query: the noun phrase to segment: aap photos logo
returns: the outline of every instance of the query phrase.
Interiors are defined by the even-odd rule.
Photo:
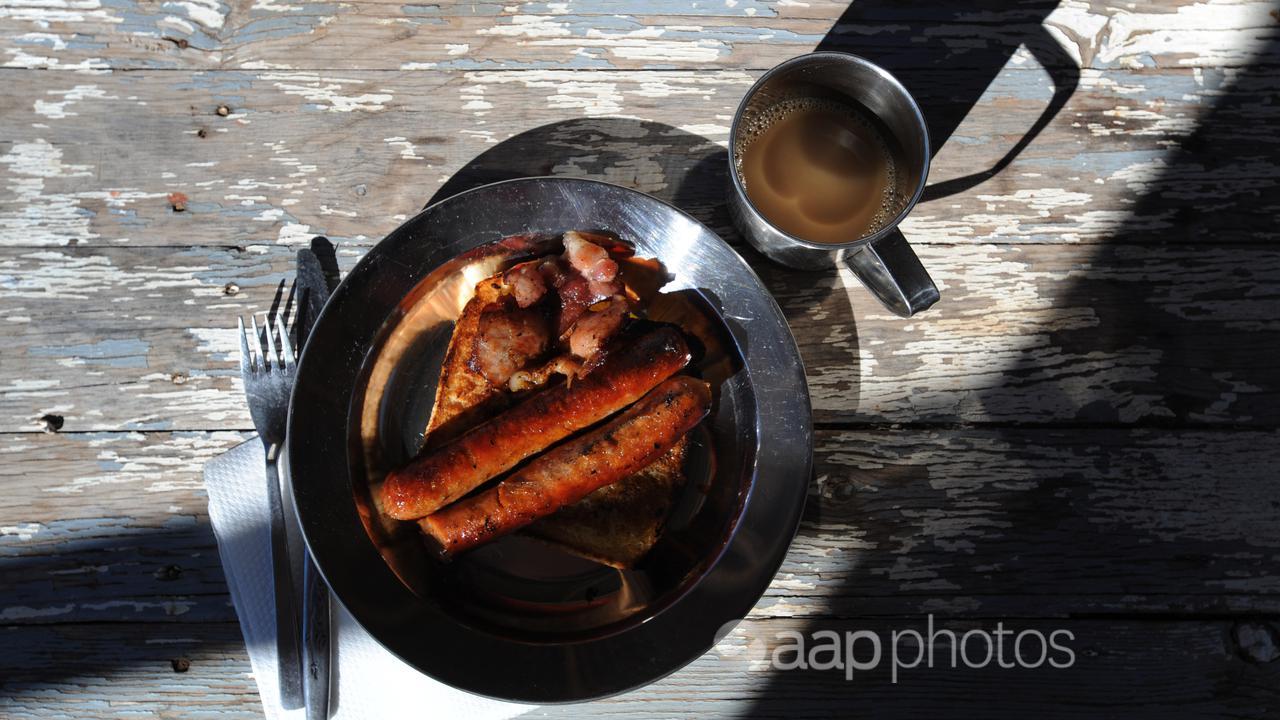
[[[937,626],[931,613],[923,630],[912,629],[877,631],[862,629],[840,632],[822,629],[798,630],[765,630],[765,623],[726,623],[716,635],[721,638],[713,650],[722,662],[730,663],[748,672],[804,670],[843,671],[846,679],[852,681],[856,674],[887,667],[892,682],[896,684],[906,671],[921,671],[934,668],[1065,669],[1074,666],[1076,655],[1070,644],[1076,639],[1070,630],[1010,629],[1000,620],[994,628],[954,629]]]

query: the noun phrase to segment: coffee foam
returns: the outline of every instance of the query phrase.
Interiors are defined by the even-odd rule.
[[[744,189],[747,181],[742,170],[742,158],[753,142],[776,123],[796,112],[814,110],[823,110],[843,115],[869,131],[868,136],[875,139],[877,149],[886,160],[887,181],[879,208],[873,216],[863,237],[879,232],[900,213],[905,205],[905,194],[900,186],[900,178],[896,165],[896,156],[891,150],[880,128],[869,119],[865,111],[838,100],[813,97],[793,97],[779,100],[765,107],[748,109],[741,119],[734,145],[735,172]]]

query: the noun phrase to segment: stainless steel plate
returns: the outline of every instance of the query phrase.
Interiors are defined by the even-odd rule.
[[[536,178],[487,185],[437,203],[400,227],[366,255],[335,293],[315,325],[301,362],[291,409],[288,450],[295,501],[309,548],[338,598],[373,637],[418,669],[454,686],[491,697],[537,703],[578,701],[621,692],[660,678],[698,657],[718,640],[717,634],[748,612],[772,580],[798,525],[810,475],[812,443],[809,401],[798,351],[780,310],[748,265],[713,232],[678,210],[642,193],[596,181]],[[370,364],[407,308],[406,298],[450,290],[463,276],[458,257],[502,237],[525,232],[557,233],[570,229],[607,229],[636,244],[638,255],[659,258],[674,277],[663,292],[683,293],[707,309],[738,361],[733,371],[716,380],[717,402],[701,445],[714,449],[715,462],[701,461],[707,487],[669,543],[656,549],[636,573],[621,574],[581,562],[558,561],[515,540],[447,566],[425,564],[396,573],[369,537],[353,498],[363,492],[367,468],[361,431]],[[423,378],[431,379],[448,326],[424,332],[421,349],[381,394],[405,400],[391,403],[379,397],[379,443],[391,453],[411,454],[430,391]]]

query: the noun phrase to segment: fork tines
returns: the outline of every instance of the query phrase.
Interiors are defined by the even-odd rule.
[[[295,308],[296,281],[289,283],[286,291],[287,279],[281,279],[274,294],[272,302],[265,315],[261,331],[258,326],[256,316],[251,314],[250,321],[254,342],[250,343],[242,318],[238,318],[240,333],[241,374],[292,368],[297,357],[289,337],[289,323]],[[277,351],[276,342],[279,338],[280,352]],[[272,325],[275,325],[273,336]]]
[[[242,373],[290,370],[295,366],[296,356],[286,325],[280,314],[275,314],[273,329],[270,313],[264,317],[263,327],[260,331],[255,315],[250,315],[250,326],[255,342],[251,344],[242,318],[238,318],[238,325],[240,333],[240,364]]]

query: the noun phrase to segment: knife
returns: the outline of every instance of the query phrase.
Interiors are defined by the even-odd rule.
[[[330,600],[329,589],[315,565],[303,541],[291,495],[286,488],[282,488],[286,517],[285,530],[289,537],[291,587],[295,606],[301,608],[300,632],[301,652],[301,699],[307,720],[328,720],[330,704],[331,669],[330,646]],[[281,483],[292,483],[287,465],[287,453],[281,474]]]
[[[292,565],[302,575],[294,587],[301,590],[300,606],[302,610],[302,670],[303,697],[307,720],[327,720],[330,712],[331,672],[331,610],[329,589],[300,539],[294,547],[299,547],[301,556]],[[311,248],[299,250],[297,254],[297,286],[299,293],[297,324],[299,336],[296,347],[302,347],[339,277],[333,246],[323,236],[312,239]],[[296,526],[296,515],[290,514],[293,521]]]
[[[329,716],[331,684],[331,649],[330,645],[331,613],[329,588],[308,555],[304,571],[303,624],[302,640],[303,684],[303,694],[307,720],[326,720]]]

